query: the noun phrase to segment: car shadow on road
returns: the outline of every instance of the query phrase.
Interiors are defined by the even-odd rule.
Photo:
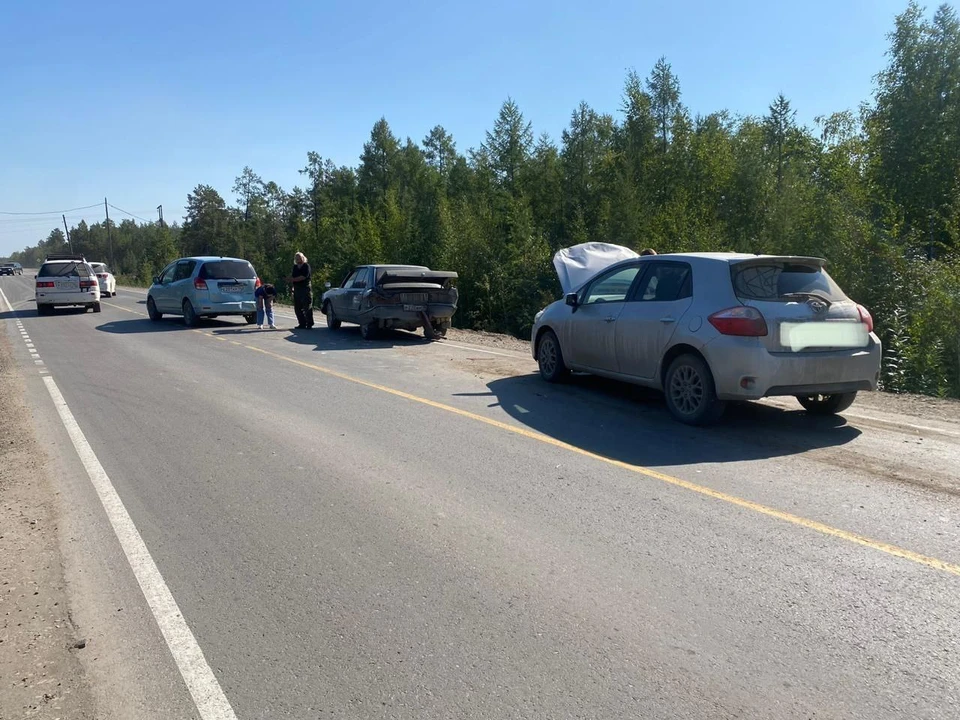
[[[97,326],[96,330],[116,334],[132,334],[183,331],[194,329],[203,330],[216,330],[220,328],[227,328],[238,327],[228,321],[212,320],[203,320],[194,328],[186,327],[181,317],[169,317],[155,322],[147,318],[111,321]]]
[[[289,342],[301,345],[312,346],[314,350],[323,352],[351,350],[384,349],[399,347],[414,347],[426,345],[430,342],[421,335],[399,330],[381,330],[372,340],[365,340],[361,337],[359,326],[344,326],[336,330],[331,330],[325,327],[316,326],[310,329],[283,328],[289,332],[285,339]]]
[[[79,315],[91,312],[88,308],[82,307],[58,307],[53,310],[47,315],[40,316],[35,305],[30,307],[24,307],[12,312],[8,311],[0,312],[0,320],[9,319],[21,319],[32,318],[53,319],[59,316]]]
[[[543,434],[589,452],[634,465],[658,467],[765,459],[798,454],[814,449],[842,446],[858,437],[862,433],[839,416],[819,417],[800,411],[790,411],[758,403],[730,403],[720,423],[708,428],[689,427],[675,421],[667,410],[662,395],[651,390],[591,376],[574,376],[568,383],[553,385],[543,382],[538,375],[531,374],[493,380],[486,385],[502,408],[517,421]]]

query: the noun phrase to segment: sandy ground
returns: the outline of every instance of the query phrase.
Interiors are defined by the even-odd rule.
[[[31,718],[83,720],[97,715],[77,654],[84,652],[82,638],[77,637],[71,621],[58,538],[57,502],[44,460],[33,435],[28,410],[24,404],[22,378],[14,365],[8,335],[0,331],[0,417],[5,418],[0,426],[0,720],[17,720]]]

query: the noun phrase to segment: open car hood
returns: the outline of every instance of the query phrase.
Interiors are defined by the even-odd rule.
[[[576,291],[598,272],[620,261],[640,257],[637,253],[627,247],[599,242],[589,242],[561,249],[554,255],[553,262],[564,294]]]

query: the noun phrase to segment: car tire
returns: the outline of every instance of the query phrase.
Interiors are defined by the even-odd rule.
[[[377,326],[375,322],[368,322],[360,325],[360,329],[361,337],[365,340],[370,340],[374,339],[377,333]]]
[[[674,359],[667,371],[664,384],[665,399],[669,410],[676,420],[689,425],[700,426],[710,425],[720,419],[725,409],[725,403],[717,399],[714,381],[710,369],[700,357],[690,354],[685,354]]]
[[[857,392],[821,395],[797,396],[798,401],[808,413],[815,415],[834,415],[842,412],[850,407],[856,399]]]
[[[545,381],[553,383],[560,382],[568,377],[569,371],[565,363],[559,341],[555,333],[551,330],[547,330],[540,339],[537,349],[537,359],[540,375]]]
[[[147,303],[146,302],[148,315],[151,321],[157,321],[162,320],[163,314],[157,310],[154,299],[148,296]]]
[[[325,318],[327,327],[332,330],[338,330],[341,326],[341,321],[336,316],[335,312],[331,303],[327,303],[324,309]]]
[[[93,310],[94,313],[100,313],[101,311],[101,304],[100,302],[96,302],[91,306]]]
[[[182,308],[184,323],[187,327],[196,327],[199,323],[199,319],[191,303],[188,299],[183,299]]]
[[[250,325],[255,323],[257,317],[256,314],[245,314],[243,317],[246,324]]]

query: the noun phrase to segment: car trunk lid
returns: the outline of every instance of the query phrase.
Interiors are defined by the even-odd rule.
[[[847,297],[825,269],[826,261],[818,258],[786,256],[782,257],[760,257],[735,263],[731,266],[731,276],[734,290],[741,303],[760,312],[767,323],[767,334],[760,338],[767,350],[774,353],[823,352],[866,347],[869,343],[869,330],[858,305]]]
[[[206,286],[211,303],[223,303],[253,301],[257,276],[251,264],[245,261],[235,260],[218,260],[205,263],[198,276],[198,281],[202,279]]]

